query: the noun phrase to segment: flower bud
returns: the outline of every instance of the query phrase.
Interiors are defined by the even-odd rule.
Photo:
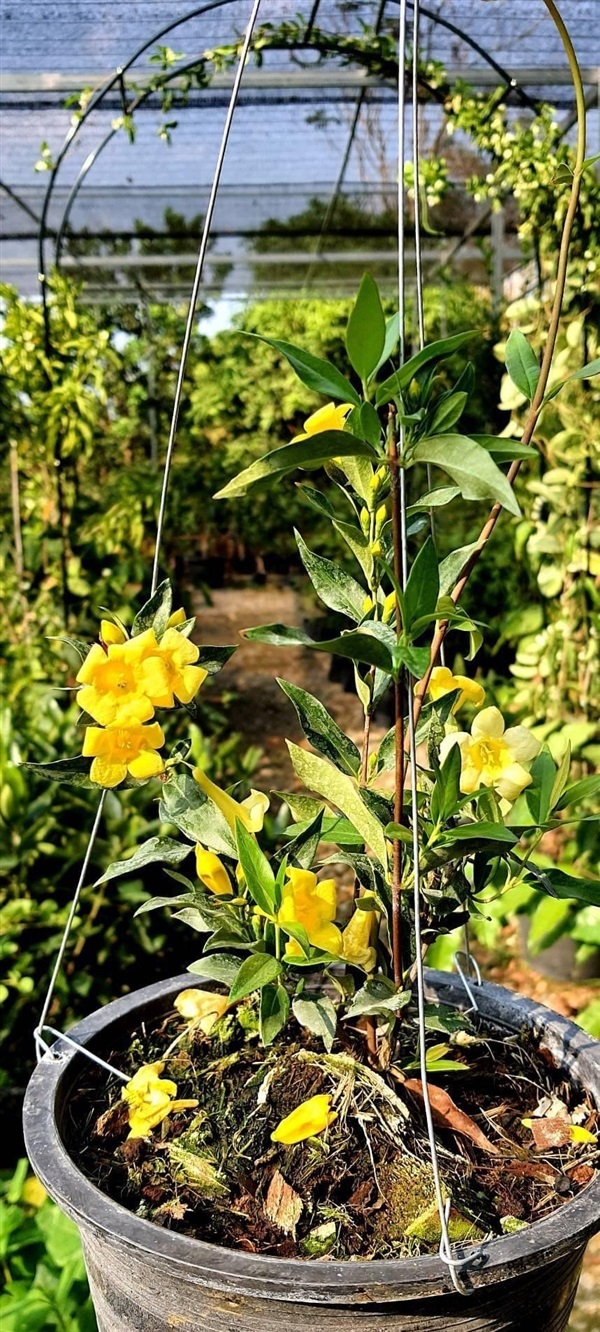
[[[377,510],[376,515],[376,535],[379,535],[387,518],[387,509],[385,504],[381,504]]]
[[[370,544],[370,553],[375,557],[380,557],[383,553],[383,549],[381,541],[377,539]]]
[[[384,623],[389,623],[393,616],[395,611],[396,601],[396,597],[394,591],[386,596],[383,607],[382,619]]]
[[[374,603],[371,597],[367,595],[364,600],[362,606],[362,611],[363,615],[368,615],[372,610],[374,606]]]
[[[363,534],[368,535],[370,528],[370,515],[367,507],[362,507],[360,514],[360,523]]]

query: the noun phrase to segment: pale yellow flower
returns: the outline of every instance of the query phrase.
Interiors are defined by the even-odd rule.
[[[228,1009],[229,1002],[226,996],[195,988],[190,988],[180,992],[174,1002],[175,1007],[182,1017],[201,1029],[207,1035]]]
[[[164,1062],[160,1061],[142,1066],[123,1088],[122,1097],[128,1104],[129,1138],[148,1138],[151,1133],[169,1114],[183,1109],[194,1108],[198,1105],[198,1101],[193,1099],[177,1100],[177,1085],[169,1079],[162,1079],[160,1075],[164,1068]]]
[[[228,873],[220,859],[215,853],[196,843],[195,853],[196,857],[196,864],[198,876],[210,891],[219,896],[232,896],[232,887]]]
[[[505,731],[505,723],[499,710],[495,707],[489,707],[482,710],[473,720],[471,733],[459,732],[445,736],[440,749],[440,758],[443,762],[453,744],[458,744],[461,751],[461,770],[460,789],[465,794],[473,794],[483,786],[494,789],[504,802],[512,804],[533,779],[524,764],[531,762],[539,753],[540,743],[525,726],[514,726]]]
[[[285,929],[286,924],[303,926],[311,945],[325,952],[340,955],[342,948],[342,933],[333,923],[337,909],[337,891],[334,879],[318,880],[316,874],[309,870],[290,867],[287,871],[287,879],[283,886],[281,904],[277,914],[277,922]],[[303,955],[303,951],[298,941],[291,937],[287,941],[286,957],[290,959]]]
[[[485,699],[485,691],[479,683],[463,675],[454,675],[447,666],[436,666],[432,672],[427,691],[430,697],[434,702],[451,692],[460,689],[460,693],[452,706],[452,714],[456,713],[467,701],[477,708],[481,707]],[[415,687],[415,693],[420,687],[420,681]]]
[[[250,796],[239,802],[222,790],[208,778],[203,771],[197,768],[193,772],[193,776],[204,792],[220,810],[232,831],[235,831],[235,820],[239,819],[247,830],[255,833],[261,831],[264,823],[264,816],[270,804],[269,798],[261,792],[252,789]]]
[[[332,401],[314,412],[304,423],[304,431],[293,438],[292,442],[297,442],[326,431],[343,431],[347,415],[353,410],[352,404],[345,403],[336,406]]]
[[[337,1113],[331,1110],[331,1096],[327,1094],[318,1094],[306,1100],[279,1123],[271,1135],[271,1141],[289,1145],[293,1145],[322,1132],[337,1119]]]

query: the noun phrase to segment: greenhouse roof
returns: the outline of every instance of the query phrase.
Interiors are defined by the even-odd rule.
[[[322,236],[322,214],[336,192],[375,214],[393,205],[396,170],[396,95],[393,87],[367,77],[355,66],[319,60],[315,51],[267,51],[262,66],[248,65],[234,122],[214,224],[208,285],[236,295],[252,290],[303,290],[314,265],[331,267],[332,285],[341,290],[353,269],[353,246],[341,245],[334,218]],[[188,104],[166,117],[178,121],[167,144],[158,137],[165,119],[154,94],[139,108],[133,145],[123,129],[110,133],[123,108],[119,86],[115,86],[84,123],[58,173],[48,220],[50,232],[56,232],[83,164],[107,140],[74,196],[63,258],[64,267],[89,278],[91,295],[100,273],[120,291],[143,288],[157,295],[172,294],[197,246],[198,218],[205,209],[231,86],[230,72],[191,93]],[[68,131],[73,110],[64,106],[66,96],[99,84],[157,32],[193,9],[178,0],[129,0],[99,7],[96,0],[2,0],[4,62],[1,85],[3,278],[31,295],[37,290],[36,232],[50,173],[34,170],[43,141],[54,159]],[[569,117],[573,99],[564,50],[541,0],[428,0],[421,19],[421,51],[426,58],[441,61],[450,75],[483,87],[503,84],[498,66],[531,98],[551,101],[560,117]],[[245,28],[250,0],[213,0],[203,11],[152,43],[126,73],[123,88],[127,103],[158,69],[150,59],[159,44],[170,46],[180,56],[177,69],[207,50],[233,42]],[[396,31],[398,0],[263,0],[258,23],[301,20],[337,34],[357,34],[380,15],[382,30]],[[600,35],[597,0],[563,0],[561,7],[584,69],[589,115],[590,152],[597,151]],[[282,224],[309,209],[303,226],[284,255],[269,234],[270,223]],[[166,210],[171,210],[171,235],[150,254],[140,254],[138,226],[164,234]],[[422,108],[424,152],[441,129],[442,113],[433,103]],[[372,266],[393,257],[393,234],[368,239]],[[259,233],[268,252],[258,266],[247,261]],[[68,253],[73,237],[85,233],[90,254]],[[108,232],[113,239],[99,258],[94,238]],[[509,266],[519,255],[513,244],[504,251]],[[321,209],[311,226],[311,200],[320,201]],[[358,239],[361,264],[366,261],[364,237]]]

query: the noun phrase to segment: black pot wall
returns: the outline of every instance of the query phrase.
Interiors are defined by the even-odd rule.
[[[100,1332],[304,1332],[375,1332],[384,1327],[391,1332],[562,1332],[567,1328],[587,1239],[600,1228],[600,1177],[558,1211],[524,1231],[485,1243],[468,1271],[472,1294],[465,1298],[454,1294],[445,1265],[436,1257],[390,1261],[352,1262],[285,1260],[236,1252],[170,1232],[135,1216],[100,1192],[74,1165],[63,1143],[69,1096],[81,1073],[84,1058],[60,1042],[38,1065],[27,1091],[24,1113],[26,1146],[33,1168],[50,1195],[79,1226]],[[600,1107],[600,1045],[573,1024],[535,1003],[485,983],[477,993],[481,1015],[514,1031],[526,1026],[534,1031],[566,1074],[587,1087]],[[73,1029],[72,1038],[101,1052],[135,1025],[142,1013],[157,1015],[171,1008],[177,991],[194,983],[187,974],[150,987],[107,1006]],[[430,971],[427,980],[431,997],[460,1007],[466,1000],[459,978]]]

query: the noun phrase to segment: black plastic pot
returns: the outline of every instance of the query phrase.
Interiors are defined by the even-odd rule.
[[[586,1243],[600,1227],[600,1177],[551,1215],[516,1234],[487,1242],[467,1272],[472,1290],[466,1298],[453,1293],[446,1266],[437,1257],[363,1262],[285,1260],[236,1252],[179,1235],[141,1219],[102,1194],[76,1167],[64,1145],[70,1094],[81,1076],[85,1058],[60,1043],[37,1067],[27,1091],[24,1113],[26,1145],[33,1168],[50,1195],[79,1226],[100,1332],[303,1332],[376,1332],[383,1327],[398,1332],[565,1332],[571,1311]],[[481,1014],[509,1030],[532,1029],[568,1078],[580,1080],[600,1106],[600,1044],[567,1020],[502,988],[484,984],[477,993]],[[73,1038],[103,1053],[145,1017],[171,1009],[176,992],[192,983],[187,974],[137,992],[100,1010],[73,1029]],[[428,973],[430,996],[460,1007],[466,1000],[459,980],[445,973]]]

